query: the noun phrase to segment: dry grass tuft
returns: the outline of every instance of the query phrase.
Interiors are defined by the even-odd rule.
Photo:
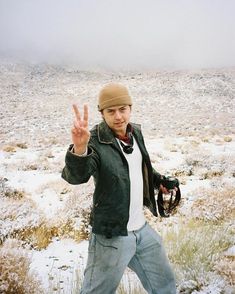
[[[30,272],[30,265],[31,261],[28,252],[24,249],[19,246],[19,240],[7,240],[4,245],[0,249],[0,293],[5,294],[15,293],[20,294],[38,294],[44,292],[38,279],[35,273]]]
[[[3,146],[2,150],[6,152],[12,153],[10,152],[14,152],[18,151],[16,149],[18,148],[23,149],[27,149],[28,147],[26,143],[21,143],[22,142],[18,143],[13,143],[10,145]]]
[[[218,169],[210,170],[204,170],[201,174],[200,179],[204,180],[205,179],[212,179],[216,177],[220,177],[224,174],[224,170],[221,170],[219,167]]]
[[[231,286],[235,286],[235,260],[234,255],[231,259],[231,257],[222,257],[216,264],[214,268],[217,273],[222,276],[228,281]]]
[[[174,266],[178,282],[178,288],[181,292],[179,293],[192,293],[194,291],[199,291],[217,283],[220,279],[220,283],[217,286],[221,288],[221,293],[225,293],[222,291],[227,287],[228,283],[218,274],[214,272],[215,266],[220,259],[226,249],[227,250],[233,243],[233,234],[231,226],[224,224],[218,225],[212,222],[207,222],[201,221],[191,220],[187,223],[183,221],[178,227],[178,231],[174,228],[169,228],[164,237],[169,257]]]
[[[23,190],[14,189],[8,188],[5,192],[5,197],[7,197],[13,199],[21,199],[25,197],[25,191]]]
[[[11,145],[7,146],[4,146],[3,149],[4,152],[10,152],[8,153],[16,152],[16,147],[14,146],[9,146]]]
[[[185,163],[181,165],[178,169],[183,171],[186,170],[186,171],[190,170],[193,175],[198,175],[203,179],[210,179],[214,177],[220,177],[224,175],[226,175],[230,176],[234,173],[235,158],[229,153],[225,155],[213,155],[209,152],[201,150],[198,150],[198,152],[194,152],[190,153],[186,156],[185,157]]]
[[[33,248],[37,250],[45,249],[52,241],[53,237],[70,238],[78,242],[82,240],[87,240],[89,237],[90,229],[89,225],[90,219],[90,209],[84,209],[79,211],[79,225],[76,224],[76,218],[69,218],[65,215],[59,219],[55,219],[51,223],[45,220],[44,216],[37,213],[34,209],[30,201],[25,201],[6,201],[2,202],[2,214],[0,217],[0,222],[2,219],[2,226],[0,226],[2,234],[1,243],[8,237],[13,237],[18,239],[29,245]]]
[[[89,239],[90,229],[90,215],[91,211],[90,208],[88,209],[82,209],[81,214],[81,220],[79,228],[79,236],[80,240],[87,240]]]
[[[117,290],[117,294],[143,294],[147,293],[144,289],[139,280],[138,280],[136,275],[128,269],[127,269],[123,276],[121,281],[119,285]]]
[[[38,163],[31,163],[27,164],[24,166],[22,168],[23,171],[36,170],[40,169]]]
[[[58,236],[68,238],[70,238],[78,242],[83,241],[81,240],[87,239],[87,235],[84,234],[84,229],[80,227],[79,228],[75,228],[75,224],[74,221],[70,220],[67,221],[67,222],[58,227]]]
[[[59,235],[58,231],[58,227],[49,227],[48,224],[44,223],[40,225],[41,226],[31,228],[29,227],[17,232],[15,232],[15,236],[19,239],[30,245],[33,249],[39,250],[46,249],[48,245],[52,242],[52,238]]]
[[[59,179],[60,180],[56,180],[50,181],[45,184],[40,185],[40,186],[36,191],[36,193],[41,193],[45,190],[47,189],[51,189],[55,191],[58,194],[65,194],[70,193],[73,189],[70,184],[69,184],[66,182]]]
[[[54,237],[65,238],[70,238],[78,242],[89,239],[89,231],[85,221],[80,221],[80,225],[77,229],[75,226],[75,222],[72,220],[67,220],[66,222],[62,222],[54,224],[44,223],[37,227],[29,227],[19,231],[15,231],[14,234],[18,239],[23,241],[28,244],[34,249],[39,250],[46,249],[51,242]]]
[[[234,219],[235,215],[235,190],[233,186],[225,186],[227,187],[219,188],[215,189],[215,188],[208,189],[202,188],[195,193],[199,193],[198,194],[196,199],[192,206],[191,216],[198,219],[215,221],[230,220]]]
[[[32,228],[39,227],[43,222],[43,216],[37,209],[34,204],[32,200],[28,199],[11,199],[4,197],[6,198],[0,198],[1,211],[0,218],[0,227],[1,235],[0,241],[3,242],[6,238],[20,236],[21,232],[25,230],[31,230]]]
[[[178,177],[182,177],[191,176],[195,173],[194,172],[192,168],[188,166],[183,166],[182,168],[178,168],[174,170],[171,171],[172,176]]]
[[[19,148],[23,149],[27,149],[28,147],[26,143],[18,143],[15,145]]]
[[[89,226],[88,220],[86,217],[87,214],[84,210],[84,215],[80,217],[83,219],[81,220],[78,228],[76,228],[74,220],[64,220],[51,224],[44,222],[40,226],[31,228],[26,228],[14,234],[19,239],[30,245],[37,250],[46,249],[51,242],[54,237],[65,238],[70,238],[78,242],[84,240],[88,240],[90,231]]]
[[[7,183],[8,180],[6,178],[0,177],[0,197],[5,197],[10,199],[14,199],[16,200],[24,198],[25,196],[26,195],[24,190],[22,190],[14,189],[8,186]]]
[[[225,142],[231,142],[232,141],[232,137],[228,136],[225,136],[224,139]]]

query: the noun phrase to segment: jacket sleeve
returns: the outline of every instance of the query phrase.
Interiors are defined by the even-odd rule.
[[[159,173],[153,168],[153,181],[154,187],[155,189],[159,189],[160,185],[162,181],[165,177],[166,176],[162,175]]]
[[[86,183],[89,179],[96,171],[98,167],[99,162],[99,158],[97,154],[92,148],[91,146],[88,146],[88,154],[85,156],[79,156],[73,153],[72,152],[73,145],[70,145],[68,150],[67,151],[65,159],[65,166],[62,171],[62,178],[66,181],[71,184],[79,184]]]

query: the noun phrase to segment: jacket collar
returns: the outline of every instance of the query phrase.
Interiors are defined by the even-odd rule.
[[[108,126],[105,121],[102,121],[97,127],[98,138],[101,144],[102,143],[107,144],[111,144],[115,142],[115,138],[113,133],[111,129]]]
[[[97,127],[98,138],[100,143],[109,144],[116,143],[116,140],[114,135],[112,131],[108,126],[105,121],[102,121]],[[133,128],[133,130],[134,134],[138,136],[140,129],[140,125],[135,124],[131,123],[131,125]]]

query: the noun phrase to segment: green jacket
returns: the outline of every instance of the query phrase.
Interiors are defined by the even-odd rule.
[[[94,179],[95,187],[93,197],[93,205],[91,217],[92,232],[104,235],[109,238],[113,236],[127,235],[127,225],[129,217],[130,193],[130,183],[128,165],[127,161],[112,131],[104,121],[91,130],[91,137],[88,146],[88,156],[80,157],[71,152],[73,145],[70,146],[65,159],[66,164],[62,172],[62,177],[71,184],[79,184],[86,183],[92,175]],[[144,187],[143,196],[143,204],[148,207],[155,216],[157,216],[156,203],[154,193],[154,188],[159,188],[161,177],[152,167],[148,153],[145,146],[143,137],[139,125],[131,124],[133,128],[133,135],[137,142],[141,152],[143,160],[142,166]]]

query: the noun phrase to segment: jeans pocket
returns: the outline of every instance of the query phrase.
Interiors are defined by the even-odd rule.
[[[122,249],[122,245],[121,238],[117,237],[114,237],[110,239],[108,239],[104,236],[100,235],[96,235],[96,254],[98,258],[98,260],[102,263],[104,270],[110,269],[115,267],[117,266],[121,256],[123,250]]]
[[[148,235],[152,237],[151,238],[155,240],[157,246],[159,247],[163,247],[163,243],[162,238],[159,233],[154,230],[148,223],[147,226],[147,232],[150,234]]]

